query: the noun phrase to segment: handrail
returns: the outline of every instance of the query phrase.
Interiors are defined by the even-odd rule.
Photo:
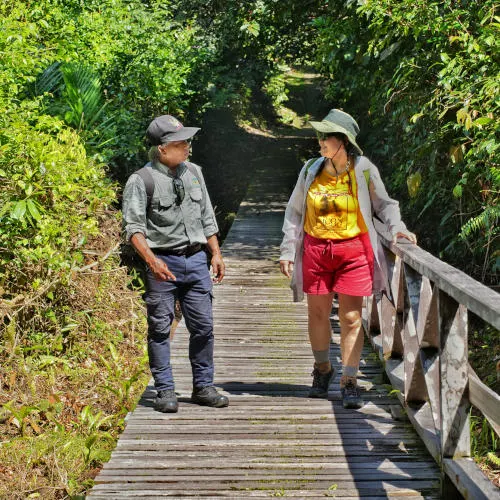
[[[457,269],[443,262],[418,246],[404,243],[393,244],[381,224],[376,224],[385,252],[390,281],[390,294],[375,295],[367,299],[363,321],[367,335],[384,363],[387,374],[409,418],[433,457],[442,468],[442,496],[447,499],[457,489],[465,498],[486,499],[498,496],[498,491],[470,458],[470,436],[469,411],[471,403],[483,413],[498,434],[500,429],[500,396],[480,381],[468,363],[468,310],[496,328],[500,328],[500,295]]]

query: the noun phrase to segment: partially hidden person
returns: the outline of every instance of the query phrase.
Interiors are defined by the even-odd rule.
[[[323,120],[310,122],[318,137],[321,157],[309,160],[302,169],[285,211],[280,258],[280,271],[291,279],[294,301],[301,301],[307,293],[309,339],[314,356],[313,381],[309,397],[327,397],[329,387],[336,374],[329,357],[331,334],[330,318],[334,296],[338,297],[342,370],[340,385],[344,408],[354,409],[362,407],[362,400],[357,381],[357,376],[364,339],[361,315],[364,298],[378,291],[389,290],[383,250],[372,220],[373,213],[383,222],[395,241],[401,237],[414,244],[417,237],[408,230],[402,221],[398,202],[389,197],[377,167],[366,158],[356,141],[359,130],[357,122],[347,112],[333,108]]]
[[[171,413],[179,411],[171,363],[171,329],[175,314],[175,303],[178,298],[189,336],[189,356],[193,379],[192,402],[213,407],[228,407],[228,398],[218,392],[214,385],[214,347],[212,297],[213,283],[221,283],[225,273],[225,267],[218,242],[218,226],[200,167],[188,161],[191,140],[200,129],[196,127],[186,127],[176,118],[170,115],[162,115],[152,120],[146,132],[150,145],[150,164],[129,177],[123,192],[123,227],[125,240],[130,243],[145,263],[146,273],[144,298],[147,310],[149,364],[157,393],[154,406],[157,411]],[[149,200],[146,179],[153,183],[154,189]],[[206,251],[209,255],[213,278],[211,278]]]

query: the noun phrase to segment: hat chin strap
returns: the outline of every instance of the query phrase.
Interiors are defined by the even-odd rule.
[[[332,160],[333,160],[333,159],[337,154],[343,145],[343,143],[341,143],[336,151],[332,157],[329,158]]]

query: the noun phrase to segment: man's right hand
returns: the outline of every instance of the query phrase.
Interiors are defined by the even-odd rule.
[[[290,261],[286,260],[280,260],[280,270],[283,274],[289,278],[290,278],[293,272],[294,263]]]
[[[176,278],[169,269],[167,265],[161,259],[157,258],[148,245],[145,236],[141,233],[134,233],[130,240],[135,249],[151,271],[157,281],[161,281],[176,280]]]
[[[153,259],[147,261],[147,265],[157,281],[166,281],[170,280],[175,281],[176,279],[175,275],[171,272],[165,262],[155,256]]]

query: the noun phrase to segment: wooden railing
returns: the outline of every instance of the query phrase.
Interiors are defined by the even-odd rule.
[[[378,227],[379,233],[383,239],[390,279],[391,299],[384,295],[371,297],[367,301],[364,317],[365,331],[384,364],[391,384],[395,389],[407,415],[443,472],[443,498],[450,499],[457,490],[465,498],[477,500],[499,498],[500,492],[484,475],[470,457],[470,429],[469,416],[471,404],[480,410],[498,434],[500,430],[500,397],[478,379],[468,362],[468,310],[500,330],[500,295],[457,269],[441,261],[418,246],[407,244],[392,245],[384,232]]]

